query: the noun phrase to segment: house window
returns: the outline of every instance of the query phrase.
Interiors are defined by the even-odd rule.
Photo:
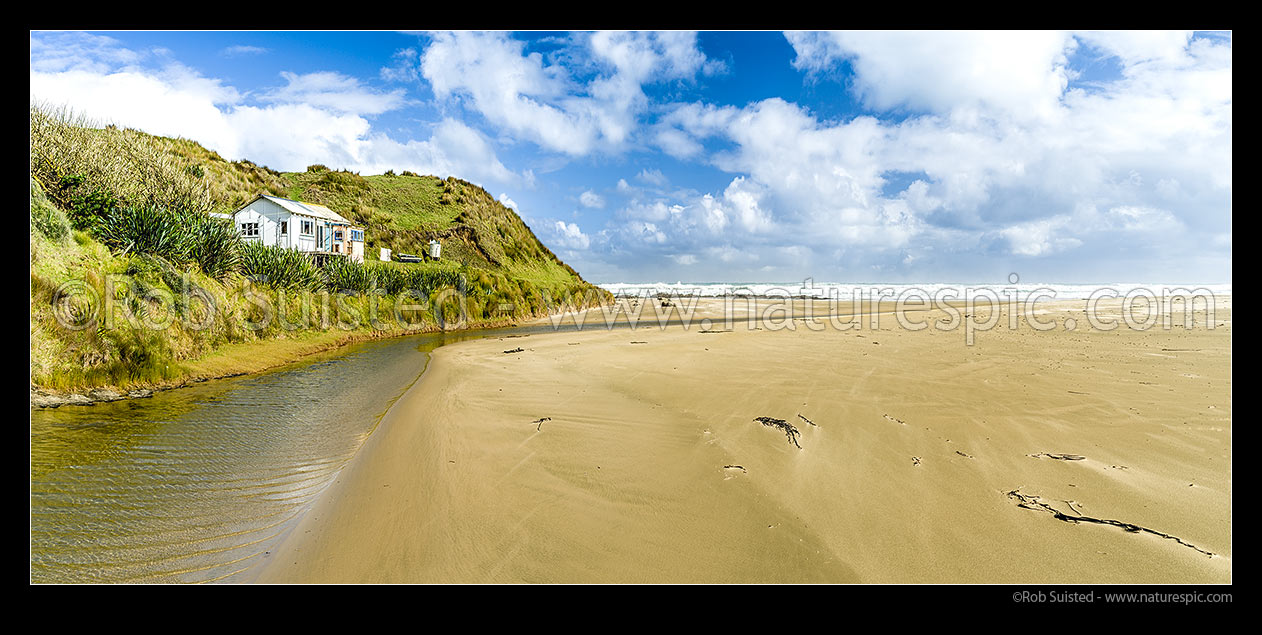
[[[312,221],[307,220],[303,220],[301,223],[301,233],[306,236],[314,236],[314,226]]]
[[[334,233],[334,239],[333,237],[334,242],[342,242],[344,239],[344,232],[341,230],[335,230]]]
[[[245,237],[259,237],[259,223],[241,223],[241,234]]]
[[[351,232],[351,241],[356,242],[363,242],[364,238],[362,230],[352,229]]]
[[[287,221],[281,221],[280,226],[280,235],[287,235],[288,232]]]

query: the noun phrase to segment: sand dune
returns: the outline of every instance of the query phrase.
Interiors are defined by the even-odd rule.
[[[1217,328],[1038,332],[1026,324],[979,333],[973,346],[965,346],[963,331],[904,330],[889,318],[876,330],[750,329],[724,326],[594,330],[464,342],[437,349],[425,375],[392,409],[356,457],[273,555],[259,578],[265,582],[1222,582],[1231,581],[1231,507],[1230,298],[1217,303]],[[1081,314],[1081,303],[1060,303],[1040,316],[1060,322]],[[932,325],[946,315],[934,309],[920,315]],[[719,303],[708,300],[702,310],[717,315]],[[766,426],[757,417],[785,422]]]

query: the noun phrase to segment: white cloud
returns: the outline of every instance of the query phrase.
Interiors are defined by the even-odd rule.
[[[760,256],[747,250],[738,249],[730,245],[721,245],[712,247],[706,250],[708,258],[717,260],[724,263],[734,263],[744,261],[757,262]]]
[[[501,33],[436,33],[420,58],[420,74],[429,82],[438,100],[461,102],[509,134],[555,152],[580,157],[596,151],[619,152],[630,146],[649,102],[641,87],[647,83],[690,79],[697,74],[720,71],[697,49],[695,32],[641,33],[601,32],[579,37],[575,45],[585,47],[583,63],[573,69],[561,62],[548,63],[539,52],[526,53],[525,43]],[[590,80],[581,81],[577,78],[595,71]],[[573,53],[557,58],[567,60],[578,56]]]
[[[1151,62],[1166,63],[1184,61],[1187,57],[1187,48],[1193,35],[1192,31],[1091,31],[1077,33],[1079,38],[1118,57],[1125,67],[1133,67],[1139,64]]]
[[[582,232],[576,223],[567,223],[563,221],[555,221],[554,228],[554,234],[558,242],[565,247],[572,249],[583,250],[587,249],[590,245],[590,237]]]
[[[714,140],[721,149],[705,158],[710,165],[737,176],[724,191],[678,201],[687,211],[668,222],[670,243],[686,253],[704,253],[701,241],[741,236],[766,254],[774,245],[803,247],[832,260],[891,269],[917,267],[931,275],[968,257],[985,263],[987,238],[998,237],[1010,254],[1040,259],[1071,251],[1107,261],[1118,246],[1133,252],[1197,251],[1193,234],[1212,244],[1230,225],[1231,149],[1231,42],[1197,39],[1188,44],[1183,34],[1107,44],[1118,53],[1123,76],[1082,89],[1069,86],[1068,55],[1081,45],[1071,35],[1056,33],[992,34],[790,34],[800,68],[823,75],[845,59],[854,70],[853,85],[869,108],[897,115],[824,122],[801,106],[774,97],[740,107],[698,103],[670,105],[653,129],[660,148],[678,158],[699,157],[699,148]],[[660,207],[641,202],[624,210],[626,218],[645,218]],[[1094,35],[1089,46],[1103,47],[1104,36]]]
[[[77,32],[50,33],[46,32],[33,32],[30,39],[31,71],[56,72],[72,70],[98,72],[114,69],[130,67],[149,57],[149,52],[132,50],[122,46],[116,39],[106,36]]]
[[[1229,267],[1232,171],[1232,80],[1230,35],[1192,38],[1186,33],[942,33],[788,33],[806,82],[839,81],[861,101],[862,114],[830,120],[804,104],[773,98],[736,105],[651,102],[648,94],[689,94],[697,79],[724,70],[701,53],[694,34],[580,34],[529,46],[504,34],[463,33],[430,35],[423,46],[400,50],[378,74],[383,81],[428,81],[440,119],[426,137],[399,142],[373,126],[377,115],[407,105],[403,87],[385,90],[337,73],[288,74],[276,90],[247,93],[181,66],[163,49],[127,49],[111,38],[86,34],[31,34],[31,97],[70,103],[94,116],[153,132],[195,138],[230,158],[247,157],[284,170],[317,162],[371,172],[391,168],[494,181],[501,188],[533,186],[577,156],[636,152],[631,165],[647,165],[640,153],[660,153],[705,167],[666,174],[654,167],[618,180],[613,190],[586,190],[578,199],[584,209],[610,209],[604,228],[585,234],[576,223],[540,223],[561,245],[631,264],[697,259],[690,273],[726,277],[767,272],[818,266],[834,271],[935,276],[944,271],[990,272],[996,258],[1021,257],[1023,263],[1159,263],[1199,261]],[[518,175],[498,161],[495,148],[526,141],[549,154]],[[687,189],[722,172],[708,192]],[[645,89],[672,82],[665,92]]]
[[[1185,226],[1172,213],[1166,210],[1142,206],[1127,206],[1114,207],[1109,210],[1110,218],[1114,226],[1124,231],[1133,232],[1176,232],[1182,230]]]
[[[590,35],[590,48],[595,59],[605,62],[618,69],[618,75],[642,83],[656,76],[668,79],[690,79],[699,73],[710,74],[723,71],[721,64],[707,66],[706,56],[697,49],[696,33],[680,31],[656,32],[627,32],[601,31]]]
[[[448,118],[443,120],[435,130],[432,141],[451,162],[451,175],[463,173],[470,174],[472,178],[490,179],[502,183],[515,183],[518,177],[509,170],[496,158],[494,149],[486,138],[479,132],[455,119]]]
[[[1044,256],[1076,247],[1083,243],[1079,239],[1061,235],[1071,222],[1069,216],[1058,216],[1016,225],[999,230],[999,234],[1008,240],[1012,253],[1024,256]]]
[[[737,177],[729,185],[724,192],[724,199],[732,210],[738,225],[747,232],[754,233],[767,232],[772,226],[772,221],[769,213],[761,207],[760,203],[765,194],[765,188],[742,177]]]
[[[522,179],[498,161],[493,147],[481,133],[450,117],[437,123],[429,139],[400,141],[374,130],[364,115],[379,113],[399,105],[401,92],[380,93],[360,85],[356,80],[334,73],[286,74],[287,86],[266,95],[262,105],[249,104],[240,92],[217,79],[204,77],[177,63],[163,59],[160,69],[120,63],[144,57],[111,50],[109,42],[94,38],[73,41],[76,54],[104,46],[102,54],[73,64],[64,64],[56,46],[60,38],[38,45],[44,64],[33,64],[30,76],[30,100],[70,108],[96,121],[141,129],[153,134],[191,138],[233,160],[245,158],[281,170],[301,170],[314,162],[374,174],[393,168],[511,185]],[[38,68],[62,68],[49,72]]]
[[[330,109],[338,112],[362,115],[374,115],[398,108],[404,103],[404,89],[397,89],[387,92],[376,91],[362,85],[357,79],[334,72],[318,72],[303,74],[282,72],[281,76],[286,80],[287,85],[268,92],[261,97],[264,101],[278,103],[301,104]]]
[[[660,170],[655,168],[650,170],[646,168],[637,174],[636,178],[641,181],[659,187],[663,187],[669,183],[668,177]]]
[[[198,140],[227,157],[240,158],[240,133],[234,129],[225,112],[218,107],[229,95],[218,85],[211,82],[172,82],[159,76],[139,72],[123,71],[105,74],[87,70],[67,70],[51,73],[32,71],[30,77],[30,94],[32,101],[42,101],[56,105],[66,105],[79,112],[101,121],[145,130],[154,134],[186,137]]]
[[[694,216],[698,218],[700,222],[698,226],[703,227],[711,234],[719,234],[729,225],[730,220],[721,203],[709,194],[704,194],[691,208],[695,211]]]
[[[664,244],[668,240],[666,234],[660,229],[656,223],[641,221],[631,221],[623,225],[620,230],[623,236],[634,242],[653,244]]]
[[[524,54],[524,43],[511,39],[506,34],[460,33],[438,33],[421,58],[420,71],[439,99],[462,98],[494,124],[549,149],[575,155],[585,154],[593,149],[599,136],[597,122],[577,107],[573,113],[550,103],[565,96],[568,91],[562,68],[545,65],[540,54]]]
[[[1010,116],[1045,116],[1051,113],[1068,82],[1066,52],[1074,43],[1067,33],[1043,31],[998,31],[964,32],[937,31],[869,32],[798,32],[786,34],[797,55],[793,66],[817,72],[848,59],[855,69],[855,88],[868,106],[882,111],[902,107],[919,111],[940,112],[961,106],[972,105],[995,108]]]
[[[708,104],[690,103],[675,105],[653,125],[653,141],[655,145],[674,158],[682,160],[696,159],[703,151],[704,147],[699,141],[715,135],[721,135],[729,126],[738,109],[732,106],[718,107]]]
[[[236,45],[223,48],[219,54],[226,57],[234,57],[252,55],[259,55],[269,52],[269,49],[251,45]]]
[[[595,192],[589,190],[582,193],[579,198],[581,204],[586,207],[591,208],[604,208],[605,202],[603,198]]]
[[[654,144],[671,156],[678,159],[691,159],[702,153],[705,148],[692,137],[685,133],[672,127],[659,125],[655,127],[653,139]]]
[[[392,64],[386,67],[382,67],[379,72],[380,77],[388,81],[409,82],[417,81],[420,76],[418,66],[420,57],[418,51],[413,48],[405,48],[395,52],[392,57]]]
[[[517,203],[506,194],[508,193],[501,193],[498,198],[499,202],[506,207],[519,211]]]

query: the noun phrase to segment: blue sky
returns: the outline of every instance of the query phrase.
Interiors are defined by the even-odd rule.
[[[31,99],[69,106],[99,121],[194,139],[232,159],[246,158],[280,170],[300,170],[316,162],[369,174],[405,170],[470,179],[515,208],[549,248],[596,282],[708,281],[995,282],[1017,271],[1027,282],[1231,282],[1231,36],[1220,32],[666,32],[660,33],[132,32],[32,32]]]

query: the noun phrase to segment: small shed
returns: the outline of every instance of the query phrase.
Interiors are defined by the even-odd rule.
[[[364,228],[352,225],[350,221],[322,205],[267,195],[259,195],[232,214],[233,221],[244,240],[260,242],[265,245],[296,249],[305,252],[324,255],[343,255],[357,262],[364,261]]]

